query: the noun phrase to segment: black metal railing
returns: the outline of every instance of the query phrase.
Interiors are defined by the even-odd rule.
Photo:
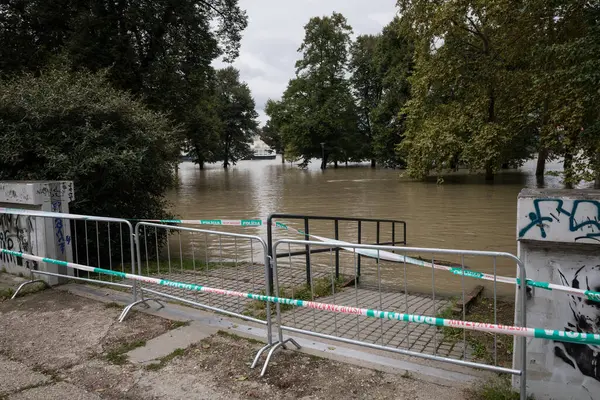
[[[344,217],[322,216],[315,216],[292,214],[281,214],[275,213],[268,216],[267,227],[267,241],[269,256],[279,258],[306,255],[306,273],[307,283],[310,283],[311,271],[311,254],[321,253],[331,251],[327,248],[317,249],[310,249],[310,245],[303,251],[298,251],[273,255],[273,226],[272,224],[274,219],[283,219],[287,221],[296,220],[300,220],[304,222],[304,230],[300,233],[304,234],[305,240],[310,240],[310,221],[334,221],[334,227],[333,238],[339,241],[339,225],[340,221],[349,222],[355,222],[357,225],[357,239],[355,243],[362,244],[362,232],[363,224],[368,223],[376,223],[376,243],[369,243],[367,244],[390,245],[394,246],[407,244],[406,231],[406,221],[396,220],[372,218]],[[391,224],[392,229],[391,234],[391,241],[385,242],[381,242],[381,231],[382,225]],[[340,267],[339,256],[340,248],[335,248],[335,270],[336,278],[339,278]],[[358,280],[360,276],[361,260],[361,256],[357,254],[357,275],[355,278]],[[401,225],[402,235],[402,239],[397,238],[397,225]],[[270,279],[272,282],[272,275]]]

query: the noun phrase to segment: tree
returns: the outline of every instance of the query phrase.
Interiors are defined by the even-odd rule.
[[[414,46],[409,37],[403,33],[403,26],[405,22],[400,18],[396,18],[384,28],[377,45],[375,62],[377,66],[379,76],[382,76],[382,93],[380,101],[371,113],[371,119],[373,126],[373,151],[377,160],[384,165],[390,167],[405,166],[405,161],[395,150],[395,146],[404,139],[406,114],[401,111],[411,96],[411,88],[409,80],[413,69]]]
[[[528,49],[531,55],[531,73],[534,77],[529,101],[532,108],[539,117],[541,147],[537,174],[543,174],[544,168],[543,162],[548,154],[563,156],[564,161],[564,180],[567,185],[573,185],[582,180],[596,180],[600,185],[600,126],[600,109],[598,105],[600,101],[600,94],[597,89],[600,84],[600,27],[600,5],[596,2],[584,2],[531,0],[525,16],[530,25],[535,26]],[[521,42],[520,47],[525,48],[525,43]]]
[[[40,71],[38,75],[25,74],[6,81],[0,81],[0,135],[6,144],[0,148],[0,180],[72,180],[76,191],[75,200],[69,205],[72,212],[81,214],[144,219],[167,219],[171,217],[166,211],[165,192],[174,181],[174,169],[178,160],[178,139],[180,132],[166,116],[152,111],[128,94],[113,88],[108,84],[105,75],[86,72],[70,73],[65,68],[52,67]],[[97,265],[96,260],[104,262],[109,258],[107,224],[101,224],[100,243],[96,243],[94,224],[82,225],[75,226],[79,239],[75,242],[80,254],[91,254],[90,265]],[[113,231],[112,256],[119,261],[121,248]],[[86,243],[84,229],[88,229],[90,240]],[[123,237],[125,248],[130,238]]]
[[[232,67],[228,67],[217,71],[217,112],[221,119],[219,145],[217,159],[223,162],[224,168],[228,168],[230,162],[234,164],[239,160],[251,155],[249,144],[257,133],[258,124],[256,120],[258,116],[248,84],[240,82],[239,71]]]
[[[463,2],[414,0],[400,0],[401,13],[406,18],[416,45],[415,72],[411,78],[412,98],[407,104],[408,124],[405,139],[399,147],[401,154],[407,158],[409,173],[415,177],[423,177],[433,169],[439,172],[462,163],[472,170],[485,170],[487,180],[492,179],[494,172],[504,165],[519,165],[531,156],[535,146],[534,124],[530,112],[519,107],[524,103],[524,89],[531,84],[531,75],[527,73],[527,62],[516,45],[523,33],[513,27],[519,24],[522,10],[507,0],[499,0],[488,2]]]
[[[375,130],[371,115],[374,109],[379,105],[383,92],[383,80],[382,69],[379,68],[377,61],[377,54],[379,43],[382,37],[371,35],[362,35],[357,37],[356,41],[352,45],[350,51],[350,60],[349,69],[352,74],[350,80],[357,103],[358,114],[359,118],[359,131],[363,137],[360,143],[363,147],[359,152],[365,158],[371,158],[371,166],[374,168],[376,163],[373,154],[372,143]]]
[[[341,14],[333,13],[331,17],[313,17],[305,26],[305,38],[299,50],[302,54],[302,58],[296,62],[296,77],[290,81],[276,113],[280,122],[274,124],[279,127],[286,153],[295,158],[302,158],[301,166],[306,166],[312,158],[322,158],[321,168],[325,169],[329,159],[335,163],[355,158],[358,153],[357,149],[358,137],[356,108],[346,76],[351,29],[346,20]]]
[[[279,108],[281,103],[269,99],[266,104],[265,109],[266,114],[271,118],[260,130],[259,134],[262,141],[277,152],[282,155],[282,163],[285,163],[285,152],[284,145],[281,133],[281,127],[282,125],[277,119],[279,115]]]
[[[100,0],[79,1],[73,0],[5,0],[0,7],[0,74],[5,76],[25,71],[36,73],[60,54],[67,60],[72,70],[89,70],[93,72],[107,69],[107,79],[115,88],[127,90],[140,98],[152,109],[167,113],[182,126],[184,131],[178,140],[182,143],[186,140],[198,144],[213,143],[213,138],[199,139],[200,131],[210,136],[211,130],[200,130],[197,126],[211,123],[197,121],[200,114],[206,120],[212,120],[211,100],[202,99],[203,89],[215,74],[210,64],[221,55],[230,62],[237,56],[242,32],[247,25],[247,16],[239,7],[237,0],[174,0],[152,1]],[[199,163],[213,152],[209,149],[199,149]]]

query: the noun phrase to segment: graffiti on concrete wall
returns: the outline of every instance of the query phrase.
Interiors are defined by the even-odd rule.
[[[32,238],[35,234],[34,227],[34,222],[30,216],[7,214],[0,214],[0,247],[5,249],[32,254]],[[0,262],[22,266],[33,269],[37,269],[37,263],[33,261],[23,261],[23,259],[7,254],[2,254],[0,257]]]
[[[596,392],[600,381],[600,346],[583,344],[554,342],[553,348],[554,356],[564,363],[555,364],[556,373],[562,375],[577,376],[581,377],[581,386],[589,392]],[[568,311],[565,315],[564,331],[588,333],[600,333],[600,303],[569,295]],[[562,285],[588,290],[600,290],[600,265],[585,265],[567,272],[557,267]]]
[[[53,227],[54,232],[57,246],[59,250],[60,254],[65,255],[66,246],[69,246],[71,243],[71,239],[70,235],[65,234],[64,229],[63,222],[64,220],[60,218],[54,218],[54,222]],[[62,212],[62,201],[52,201],[52,212]]]
[[[549,198],[532,200],[531,208],[525,207],[526,216],[519,215],[519,239],[548,240],[591,243],[600,243],[600,201],[592,200],[567,200]]]

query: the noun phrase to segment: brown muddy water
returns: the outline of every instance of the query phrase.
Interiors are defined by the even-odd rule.
[[[407,221],[407,245],[413,247],[497,251],[516,254],[516,224],[517,194],[524,188],[547,187],[562,188],[560,178],[548,175],[543,182],[538,182],[534,175],[535,161],[529,162],[519,169],[503,171],[497,175],[493,184],[486,183],[482,176],[460,172],[444,177],[444,184],[438,185],[434,179],[421,183],[404,177],[401,170],[371,169],[365,164],[320,171],[318,162],[312,163],[306,171],[288,163],[282,164],[279,159],[266,161],[243,161],[226,171],[218,165],[209,165],[204,171],[188,161],[179,165],[178,184],[168,195],[172,212],[180,219],[235,219],[266,218],[272,212],[282,213],[391,219]],[[467,291],[483,281],[453,275],[446,272],[393,263],[379,263],[363,259],[361,263],[365,282],[390,284],[429,294],[433,285],[437,294],[445,296],[461,296],[463,286]],[[260,261],[260,244],[254,242],[252,249],[246,240],[232,240],[187,233],[180,240],[171,236],[169,256],[175,259],[196,257],[234,261]],[[515,263],[505,258],[466,257],[463,263],[470,269],[515,277]],[[310,233],[333,238],[333,222],[315,222],[310,225]],[[356,242],[358,228],[356,223],[340,223],[340,239]],[[256,227],[220,227],[216,230],[266,236],[266,226]],[[342,272],[351,275],[355,265],[354,257],[349,253],[341,256]],[[362,243],[375,242],[375,224],[362,226]],[[313,263],[333,269],[333,253],[313,257]],[[496,290],[500,297],[513,298],[515,286],[498,284]],[[381,224],[381,241],[391,240],[391,225]],[[462,264],[461,257],[436,255],[435,258]],[[295,257],[290,261],[300,269],[304,268],[304,257]],[[279,231],[277,237],[304,238],[298,235]],[[410,252],[410,256],[419,256],[431,260],[432,254]],[[560,170],[560,163],[549,163],[548,170]],[[492,283],[484,285],[490,296],[494,288]],[[290,221],[292,226],[302,229],[302,224]],[[397,237],[401,239],[402,233],[396,228]],[[285,245],[279,252],[288,251]]]

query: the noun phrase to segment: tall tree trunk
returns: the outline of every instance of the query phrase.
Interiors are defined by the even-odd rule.
[[[536,169],[536,176],[539,177],[544,175],[546,162],[549,154],[549,151],[543,142],[543,138],[540,136],[540,145],[538,153],[538,157]],[[549,101],[547,97],[544,100],[542,120],[542,130],[548,123],[548,119],[549,119],[548,115]]]
[[[485,180],[488,181],[493,181],[494,179],[494,174],[493,169],[492,167],[488,165],[485,170]]]
[[[199,169],[202,170],[203,170],[205,165],[205,164],[204,160],[200,160],[198,161]]]
[[[224,160],[223,164],[223,168],[226,169],[229,167],[229,159],[230,141],[230,137],[228,133],[225,143]]]
[[[567,149],[564,156],[563,167],[564,179],[565,187],[570,189],[573,188],[573,181],[572,183],[573,175],[572,167],[573,161],[573,154],[568,150]]]
[[[549,153],[548,151],[545,147],[541,147],[539,150],[537,163],[535,176],[539,177],[544,175],[546,162]]]
[[[321,169],[324,170],[327,168],[327,163],[329,155],[326,152],[323,157],[321,165]]]
[[[595,169],[595,173],[594,188],[596,189],[600,189],[600,154],[599,152],[596,156],[596,162],[594,167],[593,168]]]
[[[376,168],[376,161],[377,160],[373,159],[371,161],[371,168]]]
[[[573,188],[574,180],[574,173],[573,168],[574,154],[577,148],[577,137],[580,132],[574,131],[569,136],[566,142],[565,147],[565,151],[563,165],[563,170],[565,186],[568,188]]]
[[[338,167],[338,162],[336,159],[334,162],[334,168],[337,169]]]
[[[281,160],[282,164],[285,164],[285,153],[283,150],[281,153]]]

